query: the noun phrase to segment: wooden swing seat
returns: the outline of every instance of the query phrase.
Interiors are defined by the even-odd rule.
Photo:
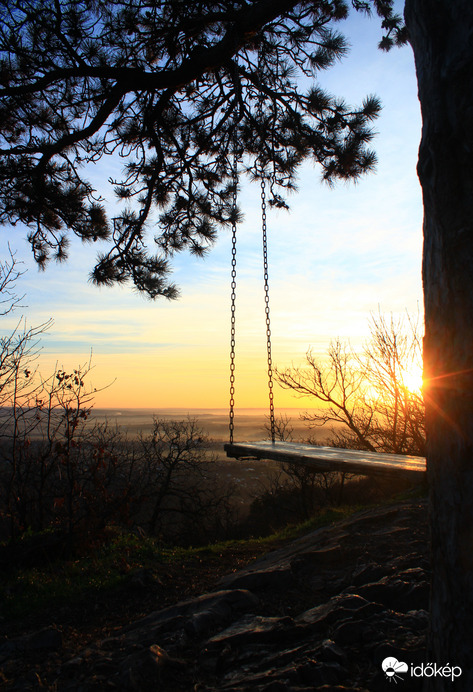
[[[414,479],[423,480],[426,475],[426,458],[405,455],[378,453],[310,445],[306,444],[280,441],[266,441],[233,443],[235,392],[235,340],[236,324],[235,317],[236,295],[236,237],[237,223],[233,220],[232,227],[231,314],[230,387],[230,442],[223,447],[230,458],[253,458],[295,464],[312,468],[317,471],[328,471],[345,472],[361,475],[405,476]],[[261,176],[261,201],[266,332],[267,348],[268,382],[271,428],[274,433],[274,413],[269,298],[265,178]],[[238,183],[237,156],[235,153],[234,166],[234,180]],[[233,194],[233,207],[236,211],[236,193]]]
[[[352,473],[362,475],[393,475],[398,477],[402,476],[414,479],[423,480],[426,474],[426,458],[406,455],[382,453],[309,445],[308,444],[269,440],[255,442],[229,443],[224,446],[227,456],[233,458],[254,458],[301,465],[321,471],[332,471]]]

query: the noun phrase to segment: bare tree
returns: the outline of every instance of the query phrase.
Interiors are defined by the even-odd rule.
[[[10,537],[20,534],[27,529],[41,530],[54,523],[55,508],[62,508],[58,515],[63,514],[67,517],[67,526],[69,533],[73,532],[76,513],[73,504],[81,493],[78,481],[79,467],[77,460],[78,438],[90,411],[90,406],[95,390],[86,388],[85,380],[91,369],[91,362],[69,374],[58,368],[48,379],[43,379],[39,373],[35,373],[36,380],[30,387],[29,382],[27,351],[25,357],[20,352],[17,370],[21,371],[12,382],[3,406],[4,417],[0,439],[2,488],[0,513],[5,526],[8,522]]]
[[[274,417],[274,430],[275,438],[282,441],[287,440],[292,440],[294,429],[290,417],[286,414],[282,414]],[[272,427],[270,421],[270,417],[266,416],[267,420],[263,427],[264,431],[268,436],[272,434]]]
[[[146,496],[144,520],[150,533],[161,535],[168,539],[182,537],[187,533],[194,536],[194,540],[200,536],[210,535],[219,524],[223,525],[231,517],[230,502],[233,490],[230,486],[219,487],[215,476],[213,459],[208,452],[208,440],[195,419],[169,421],[155,418],[153,431],[150,435],[141,437],[141,449],[142,453],[140,473],[146,484]]]
[[[21,302],[25,296],[19,296],[16,291],[16,281],[25,273],[20,269],[19,264],[15,254],[8,244],[9,259],[0,262],[0,316],[6,315],[21,306]]]
[[[345,483],[351,476],[346,473],[317,471],[307,466],[280,461],[279,466],[282,473],[270,475],[269,480],[269,487],[265,485],[263,494],[275,498],[275,502],[281,501],[284,496],[296,493],[298,501],[299,518],[304,520],[310,517],[323,503],[338,504],[342,502]],[[294,429],[291,423],[291,419],[286,413],[275,417],[274,426],[276,440],[291,441]],[[268,420],[264,427],[267,433],[271,434],[271,426]],[[315,443],[309,439],[310,444]]]
[[[363,374],[375,394],[373,424],[371,434],[377,449],[386,452],[425,455],[425,412],[421,386],[422,360],[422,343],[419,327],[419,319],[408,316],[396,320],[391,314],[389,319],[380,314],[371,318],[370,331],[372,336],[365,346],[361,362]]]
[[[348,344],[344,344],[339,340],[332,342],[329,347],[326,360],[316,358],[311,350],[307,354],[305,367],[276,370],[276,378],[282,387],[294,391],[296,395],[312,397],[323,406],[317,411],[303,414],[303,418],[311,428],[330,424],[339,426],[332,430],[331,445],[396,453],[424,454],[425,448],[424,410],[421,392],[410,388],[407,383],[407,374],[415,365],[420,371],[422,359],[421,344],[417,322],[408,317],[406,325],[404,320],[387,319],[379,315],[372,317],[370,327],[371,337],[360,356]]]
[[[232,141],[242,142],[242,152],[263,168],[263,176],[279,187],[290,187],[298,164],[309,155],[322,164],[325,179],[355,177],[373,166],[374,156],[364,147],[371,134],[366,126],[379,110],[373,99],[354,112],[316,87],[306,95],[294,88],[293,71],[311,72],[327,66],[343,53],[345,46],[329,24],[347,16],[349,5],[366,13],[374,8],[384,21],[383,49],[409,39],[414,52],[423,123],[418,169],[424,200],[424,261],[426,397],[434,570],[432,609],[434,660],[458,661],[464,672],[459,684],[465,691],[473,688],[473,672],[470,662],[473,633],[473,568],[468,558],[473,521],[472,476],[473,419],[472,350],[473,177],[471,161],[473,122],[473,7],[470,0],[405,0],[405,28],[393,10],[393,0],[271,0],[185,3],[165,0],[159,3],[9,1],[1,5],[1,62],[2,178],[2,219],[30,224],[33,250],[40,263],[51,253],[64,258],[68,230],[90,240],[111,236],[113,246],[101,257],[93,277],[105,283],[130,279],[151,295],[175,296],[176,290],[166,279],[167,258],[183,246],[201,254],[215,235],[215,225],[232,221],[229,202],[231,197]],[[138,213],[123,213],[114,225],[108,222],[88,180],[80,178],[81,163],[94,161],[113,150],[132,159],[117,192],[121,198],[137,198]],[[147,254],[144,233],[153,203],[163,210],[157,257]],[[432,679],[429,684],[441,690],[442,680]],[[261,66],[254,58],[262,47]],[[263,99],[262,118],[255,110]]]

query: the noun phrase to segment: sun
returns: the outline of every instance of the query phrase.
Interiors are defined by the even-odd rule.
[[[417,394],[421,394],[423,385],[423,374],[421,366],[413,366],[408,370],[404,371],[402,375],[402,380],[403,384],[410,393]]]

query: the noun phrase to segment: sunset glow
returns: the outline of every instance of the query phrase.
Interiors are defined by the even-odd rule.
[[[361,179],[356,185],[336,185],[332,190],[320,183],[320,171],[305,164],[300,171],[298,192],[289,198],[291,212],[268,210],[268,227],[272,346],[274,366],[300,366],[309,347],[317,354],[325,353],[331,339],[349,340],[356,350],[369,334],[368,320],[371,313],[415,313],[421,301],[422,204],[416,169],[420,122],[414,66],[409,46],[386,54],[377,49],[380,32],[378,22],[356,14],[342,28],[353,46],[349,57],[320,76],[322,87],[356,105],[368,94],[378,94],[384,107],[375,127],[377,134],[373,144],[378,156],[377,172]],[[27,270],[17,286],[20,294],[26,293],[24,314],[31,326],[53,318],[54,324],[42,340],[41,370],[47,373],[58,363],[68,369],[88,360],[92,349],[94,369],[90,379],[97,390],[96,407],[227,407],[229,398],[230,302],[230,272],[231,248],[229,231],[221,230],[217,243],[204,260],[184,254],[174,257],[174,281],[182,288],[179,301],[147,301],[126,286],[98,289],[86,281],[101,243],[83,246],[73,238],[67,263],[50,265],[41,274],[33,264],[25,236],[18,227],[3,236],[2,249],[8,240]],[[258,187],[242,180],[239,201],[245,219],[238,229],[237,270],[237,365],[236,402],[239,407],[265,407],[267,403],[267,374],[261,246],[261,214]],[[282,407],[310,405],[275,386],[275,405]],[[92,179],[100,194],[103,181],[114,174],[112,159],[96,169]],[[405,385],[416,393],[422,384],[420,372],[406,373]],[[4,330],[9,330],[18,317],[4,317]],[[114,201],[108,201],[108,215],[115,214]]]
[[[411,392],[414,394],[419,394],[422,392],[423,384],[423,375],[421,366],[417,366],[408,371],[403,373],[402,378],[404,386]]]

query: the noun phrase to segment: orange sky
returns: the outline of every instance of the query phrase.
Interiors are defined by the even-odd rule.
[[[350,339],[356,346],[367,336],[369,313],[415,311],[422,302],[421,269],[422,235],[422,202],[415,169],[420,132],[420,117],[412,55],[409,46],[384,54],[376,48],[380,30],[377,22],[358,16],[346,28],[353,55],[320,76],[324,87],[358,105],[367,94],[376,93],[382,99],[384,110],[375,127],[378,134],[373,143],[379,158],[378,170],[355,185],[328,187],[320,184],[320,172],[307,165],[301,169],[298,193],[290,197],[291,212],[269,210],[268,216],[273,362],[280,367],[301,363],[309,346],[323,354],[332,338]],[[148,301],[125,286],[99,290],[86,281],[100,247],[72,243],[70,261],[37,273],[24,237],[17,228],[7,237],[29,271],[20,279],[19,292],[26,293],[24,312],[31,326],[53,318],[55,324],[42,340],[41,370],[47,374],[56,362],[70,370],[87,361],[92,348],[95,367],[90,378],[97,389],[115,382],[95,396],[97,407],[174,407],[225,408],[228,404],[230,266],[231,250],[228,231],[222,232],[214,249],[204,261],[185,255],[175,257],[175,280],[183,292],[178,302]],[[267,402],[259,195],[259,188],[242,182],[240,202],[245,218],[238,231],[237,378],[237,405],[241,407],[265,407]],[[311,405],[275,388],[276,405],[284,407]],[[114,171],[98,169],[94,179],[99,187]],[[2,318],[4,330],[9,330],[19,317]]]

